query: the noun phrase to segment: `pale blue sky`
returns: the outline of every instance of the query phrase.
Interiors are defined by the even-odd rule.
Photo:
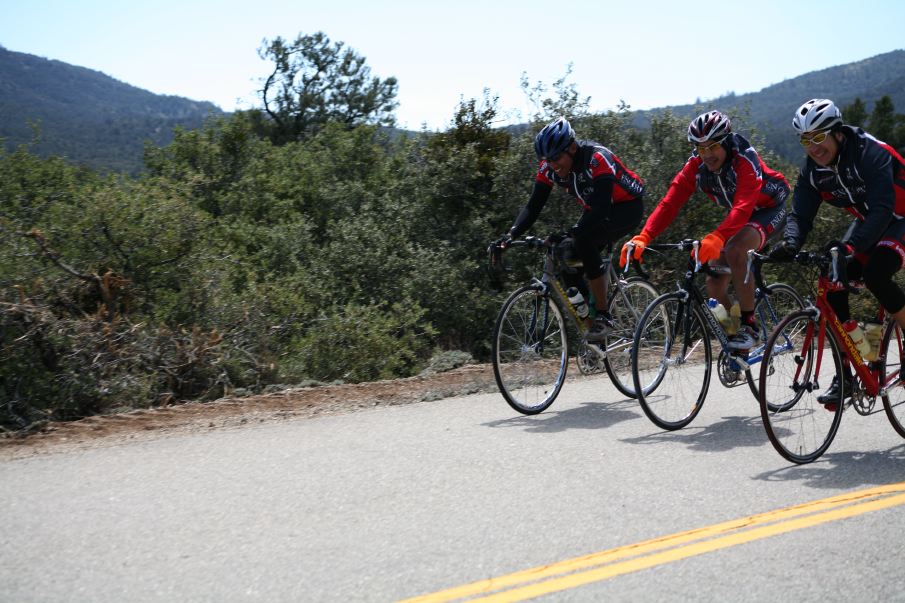
[[[747,93],[807,72],[866,58],[905,46],[905,4],[899,0],[751,0],[736,2],[663,0],[539,2],[532,0],[461,0],[439,3],[428,0],[317,1],[151,0],[140,2],[106,2],[98,0],[0,0],[0,46],[97,70],[125,82],[158,93],[211,101],[228,111],[257,104],[256,91],[270,66],[256,55],[263,39],[323,31],[334,41],[342,41],[366,58],[374,76],[399,79],[397,119],[404,128],[446,129],[461,98],[481,98],[485,87],[500,98],[500,105],[514,122],[533,112],[518,84],[524,71],[531,82],[553,83],[573,63],[572,79],[582,96],[591,96],[593,110],[615,109],[621,98],[637,110],[716,97],[728,92]]]

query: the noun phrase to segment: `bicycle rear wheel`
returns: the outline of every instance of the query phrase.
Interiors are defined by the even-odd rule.
[[[905,437],[905,375],[903,375],[903,358],[905,358],[905,342],[902,330],[894,319],[886,328],[881,345],[880,365],[881,387],[887,391],[882,397],[887,416],[891,424],[900,436]]]
[[[493,334],[493,366],[496,382],[504,398],[513,409],[527,415],[540,413],[550,406],[560,392],[565,379],[568,357],[567,332],[562,314],[556,303],[536,285],[526,285],[513,293],[504,303],[496,322]]]
[[[659,427],[668,430],[676,430],[688,425],[700,411],[708,390],[712,371],[712,354],[710,338],[705,329],[703,317],[683,300],[684,293],[668,293],[659,297],[646,309],[637,326],[633,340],[632,371],[637,399],[648,418]]]
[[[769,439],[778,453],[791,462],[802,464],[814,461],[828,449],[838,430],[844,408],[842,391],[835,402],[824,404],[816,399],[829,389],[834,378],[842,378],[842,354],[835,340],[824,326],[822,352],[820,348],[820,325],[813,310],[801,310],[784,318],[768,339],[760,372],[759,400],[762,419]],[[817,364],[818,353],[822,353],[819,368]]]
[[[631,351],[635,328],[641,315],[649,305],[659,294],[654,286],[646,280],[638,276],[629,278],[622,286],[612,285],[614,289],[609,300],[608,309],[616,324],[615,328],[607,334],[605,343],[606,355],[603,362],[612,383],[624,395],[632,398],[636,398],[631,367]]]
[[[769,294],[759,298],[755,306],[755,314],[758,320],[762,344],[750,350],[748,355],[749,359],[757,359],[762,358],[768,337],[782,319],[794,312],[804,308],[804,301],[794,288],[784,283],[775,283],[766,287]],[[749,388],[756,399],[759,398],[759,370],[746,370],[746,377]],[[781,346],[786,345],[786,341],[778,340]],[[769,367],[767,371],[773,371]]]

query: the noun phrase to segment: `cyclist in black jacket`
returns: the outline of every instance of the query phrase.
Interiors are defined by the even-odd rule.
[[[863,280],[865,285],[891,315],[905,329],[905,294],[892,279],[905,263],[905,160],[890,146],[860,129],[843,124],[841,112],[830,99],[811,99],[798,108],[792,123],[808,155],[793,193],[792,210],[787,221],[783,241],[771,250],[771,258],[791,258],[802,247],[813,225],[814,218],[823,202],[845,210],[856,217],[855,227],[844,241],[831,241],[825,248],[838,247],[848,256],[847,273],[850,280]],[[827,298],[842,323],[850,319],[848,290],[828,292]],[[838,399],[838,382],[834,379],[833,386],[819,400],[826,403]],[[851,373],[842,386],[846,396],[850,391]]]
[[[601,269],[600,249],[633,231],[640,223],[643,213],[643,182],[636,174],[626,168],[614,153],[597,142],[576,139],[575,132],[567,120],[560,117],[543,128],[535,137],[535,151],[540,163],[531,196],[526,206],[521,210],[509,232],[497,241],[504,246],[511,239],[523,233],[535,222],[549,197],[554,185],[564,189],[575,198],[584,211],[570,232],[575,254],[583,263],[584,273],[594,297],[596,317],[587,336],[588,341],[600,341],[614,324],[607,310],[607,288],[606,277]],[[578,286],[587,297],[588,289],[579,278]]]

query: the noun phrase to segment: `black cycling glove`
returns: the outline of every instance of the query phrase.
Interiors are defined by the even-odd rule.
[[[767,256],[772,260],[783,261],[789,260],[795,257],[799,250],[799,246],[792,239],[785,239],[772,247]]]

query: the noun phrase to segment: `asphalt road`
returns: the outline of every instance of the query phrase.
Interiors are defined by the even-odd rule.
[[[605,378],[579,379],[571,377],[550,410],[531,418],[515,414],[497,394],[475,395],[348,414],[159,439],[0,463],[0,601],[395,601],[423,595],[434,601],[498,593],[496,600],[595,601],[760,601],[779,598],[800,601],[905,600],[905,442],[892,430],[882,412],[866,418],[847,412],[835,443],[819,462],[803,467],[788,465],[770,446],[747,387],[726,390],[715,380],[703,410],[692,425],[678,432],[662,432],[647,420],[636,403],[622,398]]]

